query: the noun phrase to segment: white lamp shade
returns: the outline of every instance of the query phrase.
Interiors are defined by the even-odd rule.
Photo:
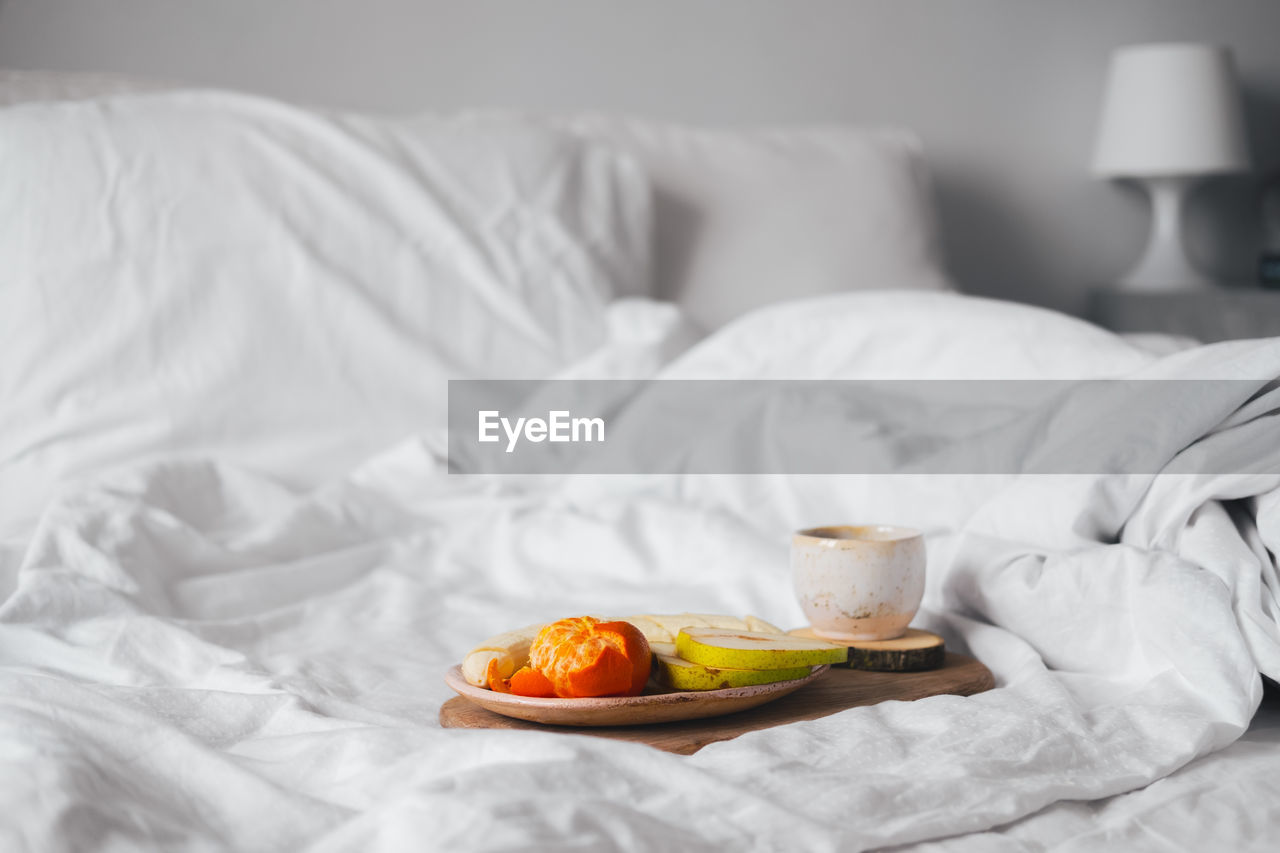
[[[1094,173],[1110,177],[1148,177],[1193,175],[1248,170],[1251,161],[1231,51],[1223,47],[1204,44],[1159,44],[1122,47],[1112,58],[1093,163]]]

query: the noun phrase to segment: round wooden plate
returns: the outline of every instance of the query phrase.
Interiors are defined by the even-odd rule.
[[[461,667],[455,665],[445,673],[445,683],[461,696],[492,712],[514,718],[544,724],[582,726],[615,726],[642,725],[712,717],[749,709],[782,697],[818,679],[828,671],[828,665],[818,666],[806,677],[772,684],[718,690],[656,693],[630,697],[611,697],[574,699],[525,697],[501,693],[469,684],[462,675]]]

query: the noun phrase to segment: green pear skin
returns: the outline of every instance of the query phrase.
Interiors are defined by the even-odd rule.
[[[811,673],[811,669],[805,666],[777,669],[759,670],[715,668],[685,660],[677,656],[655,653],[653,657],[653,663],[656,679],[659,684],[682,691],[700,691],[753,686],[805,678]]]
[[[844,663],[847,659],[847,648],[822,641],[783,635],[725,629],[706,629],[688,628],[680,631],[676,639],[677,652],[681,658],[713,668],[757,670],[772,670],[828,664]]]

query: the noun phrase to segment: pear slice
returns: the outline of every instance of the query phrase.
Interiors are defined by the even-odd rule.
[[[654,676],[658,684],[682,691],[701,691],[761,685],[804,678],[812,672],[808,666],[761,670],[708,667],[679,657],[658,652],[653,655]]]
[[[680,631],[675,641],[680,658],[708,667],[757,670],[773,670],[845,662],[847,658],[847,647],[813,639],[768,633],[709,628],[687,628]]]
[[[665,655],[671,657],[679,657],[675,642],[655,641],[649,641],[651,653],[654,655]]]

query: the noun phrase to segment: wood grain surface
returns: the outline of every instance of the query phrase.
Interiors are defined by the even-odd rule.
[[[937,634],[909,627],[903,636],[887,640],[844,642],[849,650],[849,657],[844,665],[856,669],[896,672],[931,670],[942,667],[945,662],[945,641]],[[794,636],[840,643],[822,636],[809,626],[787,632]]]
[[[656,725],[615,727],[577,727],[544,725],[505,717],[483,709],[460,696],[443,704],[438,718],[445,728],[515,729],[550,731],[590,735],[646,744],[668,752],[691,754],[710,743],[728,740],[745,733],[797,721],[816,719],[848,708],[892,700],[913,700],[941,694],[970,695],[992,689],[995,681],[985,665],[967,656],[948,653],[943,668],[921,672],[878,672],[832,668],[825,677],[785,697],[753,709],[720,717]]]

